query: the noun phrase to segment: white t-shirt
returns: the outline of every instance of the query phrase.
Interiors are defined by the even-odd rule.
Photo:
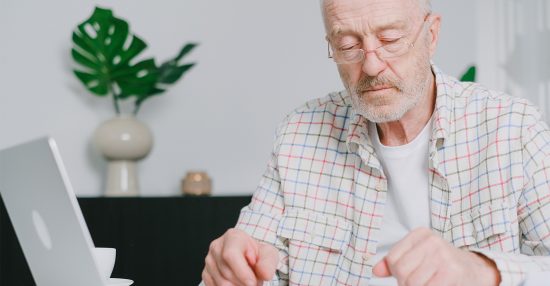
[[[376,254],[373,258],[374,265],[386,255],[393,245],[402,239],[412,230],[419,227],[430,227],[429,169],[428,163],[429,153],[429,144],[433,120],[431,118],[419,135],[406,145],[391,147],[381,145],[375,123],[369,122],[369,133],[376,153],[381,163],[385,175],[388,180],[388,190],[383,219],[379,236],[379,241]],[[396,279],[383,279],[374,277],[370,284],[375,285],[397,285]]]

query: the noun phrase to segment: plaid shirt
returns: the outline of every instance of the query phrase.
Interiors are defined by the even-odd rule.
[[[479,252],[494,260],[501,274],[502,285],[516,285],[521,283],[527,273],[533,271],[550,271],[550,152],[550,132],[536,108],[526,100],[491,91],[475,83],[464,83],[443,74],[436,66],[431,67],[436,76],[437,95],[433,127],[429,147],[430,216],[433,231],[457,247]],[[278,247],[281,257],[276,277],[267,285],[366,285],[372,275],[372,257],[376,253],[387,191],[387,180],[369,138],[366,119],[353,111],[348,93],[340,92],[307,103],[287,116],[278,129],[270,161],[250,204],[242,210],[236,227],[245,231],[257,239]]]

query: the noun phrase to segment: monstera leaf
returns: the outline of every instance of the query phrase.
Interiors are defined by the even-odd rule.
[[[139,109],[139,107],[143,101],[152,96],[160,94],[166,91],[167,86],[173,84],[181,78],[183,74],[190,70],[196,63],[182,64],[179,63],[181,59],[199,44],[193,43],[189,43],[184,46],[180,51],[176,57],[165,62],[158,68],[158,72],[157,85],[147,94],[139,95],[136,101],[137,108]]]
[[[133,60],[147,47],[145,42],[135,35],[130,34],[128,23],[113,16],[112,12],[108,9],[96,8],[91,17],[77,26],[73,33],[72,38],[74,45],[71,52],[74,60],[80,65],[82,69],[74,70],[75,74],[90,92],[102,96],[112,93],[116,98],[126,98],[133,95],[142,96],[150,93],[156,84],[158,77],[158,70],[153,59],[146,59],[133,64]]]
[[[195,65],[194,63],[186,64],[179,64],[182,58],[198,45],[194,43],[186,44],[174,58],[167,61],[158,68],[152,58],[136,61],[137,56],[148,47],[146,43],[137,36],[130,33],[129,26],[127,22],[114,16],[111,10],[97,7],[91,17],[77,26],[72,35],[73,47],[71,51],[73,59],[80,65],[74,72],[77,77],[91,93],[101,96],[112,94],[117,115],[119,111],[118,100],[135,97],[135,105],[134,114],[136,114],[144,101],[152,96],[162,93],[167,89],[168,85],[174,84],[185,73]]]

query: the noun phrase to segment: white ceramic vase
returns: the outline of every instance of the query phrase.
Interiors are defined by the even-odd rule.
[[[149,128],[133,116],[129,115],[118,115],[118,116],[104,122],[97,128],[93,137],[94,143],[102,154],[108,161],[108,169],[105,196],[113,197],[126,196],[139,196],[139,185],[137,173],[137,162],[147,156],[151,150],[153,145],[153,137]]]

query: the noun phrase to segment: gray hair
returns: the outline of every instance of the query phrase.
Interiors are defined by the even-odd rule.
[[[430,13],[432,10],[431,4],[431,0],[418,0],[421,8],[424,13]],[[325,2],[330,1],[335,1],[333,0],[320,0],[321,7],[323,16],[324,18],[324,6]]]

